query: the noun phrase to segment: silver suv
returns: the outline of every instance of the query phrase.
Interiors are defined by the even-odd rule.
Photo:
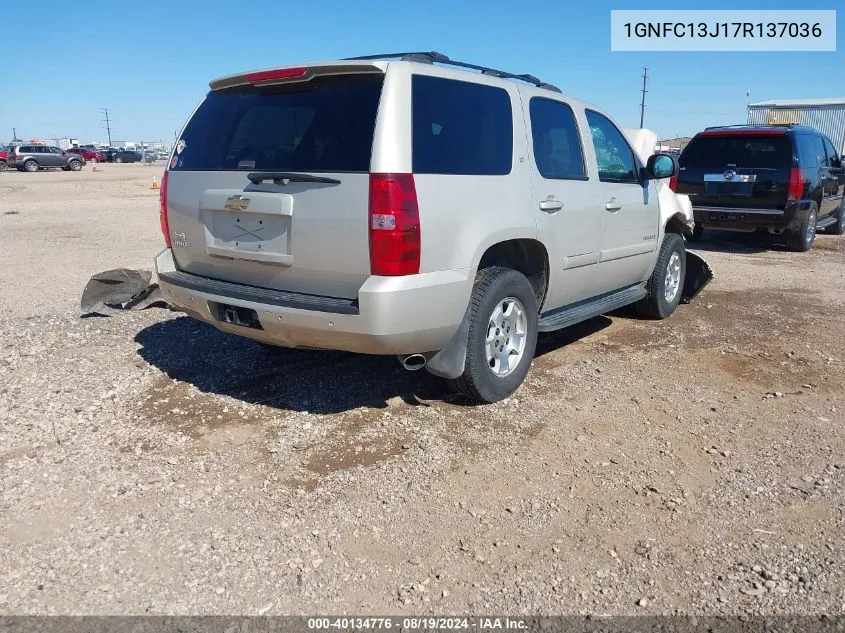
[[[521,384],[532,364],[538,332],[556,330],[632,303],[648,317],[662,319],[672,314],[684,294],[686,263],[684,234],[693,228],[683,217],[660,218],[656,181],[678,174],[675,160],[663,154],[642,160],[608,115],[532,77],[456,62],[436,53],[411,53],[368,57],[243,73],[217,79],[182,131],[161,184],[161,223],[167,246],[155,259],[160,287],[171,304],[219,329],[275,345],[397,355],[406,369],[428,369],[474,400],[492,402],[507,397]]]
[[[15,167],[21,171],[35,172],[43,168],[60,168],[66,171],[79,171],[87,163],[82,156],[67,152],[58,147],[42,145],[22,145],[12,149],[9,154],[9,165]]]

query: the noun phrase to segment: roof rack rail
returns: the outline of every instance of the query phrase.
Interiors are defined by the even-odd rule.
[[[799,124],[789,123],[767,123],[763,124],[760,123],[756,124],[738,124],[730,125],[710,126],[705,128],[705,130],[724,129],[750,128],[761,127],[771,127],[782,126],[793,127]]]
[[[560,93],[561,91],[558,87],[544,82],[531,74],[516,74],[487,67],[453,60],[441,53],[432,51],[430,52],[406,52],[379,54],[346,58],[348,60],[363,60],[396,59],[403,61],[412,61],[432,64],[437,63],[451,66],[479,71],[483,74],[500,78],[515,79],[520,80],[538,87]]]

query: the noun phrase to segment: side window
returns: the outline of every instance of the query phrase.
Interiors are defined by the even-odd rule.
[[[510,97],[507,91],[497,87],[424,75],[413,75],[412,80],[412,163],[414,173],[480,175],[505,175],[511,172],[513,157],[513,117]]]
[[[52,153],[57,154],[62,154],[63,149],[56,147],[52,147],[51,149]]]
[[[822,137],[823,143],[825,150],[829,167],[837,169],[841,168],[841,158],[837,154],[835,150],[831,141],[826,137]]]
[[[611,121],[601,114],[587,110],[586,117],[590,129],[597,160],[599,176],[601,181],[614,182],[634,182],[639,183],[638,170],[638,165],[632,149],[622,134]]]
[[[569,105],[558,101],[535,97],[530,100],[529,106],[533,144],[533,152],[535,163],[540,174],[546,179],[587,179],[584,163],[581,142],[574,114]]]
[[[822,142],[820,137],[813,135],[803,134],[798,136],[798,146],[802,168],[812,170],[817,169],[824,163],[826,159]]]

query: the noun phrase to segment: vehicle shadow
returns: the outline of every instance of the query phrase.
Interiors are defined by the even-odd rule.
[[[189,383],[202,392],[228,396],[235,399],[285,410],[327,414],[341,412],[361,407],[386,408],[388,400],[398,396],[408,404],[419,405],[428,400],[447,399],[450,395],[447,386],[425,371],[409,372],[403,369],[394,356],[373,356],[343,352],[277,348],[219,331],[209,325],[186,316],[156,323],[139,331],[134,340],[141,345],[138,353],[145,361],[163,371],[172,379]]]
[[[424,371],[405,371],[394,356],[375,356],[345,352],[279,348],[268,346],[237,336],[221,332],[209,325],[185,316],[156,323],[141,330],[134,339],[140,346],[138,353],[144,361],[166,373],[171,379],[191,384],[203,393],[216,394],[247,402],[287,410],[325,414],[338,413],[361,407],[386,408],[388,400],[398,397],[411,406],[425,406],[433,401],[449,402],[458,406],[475,404],[453,393],[444,381]],[[560,331],[540,335],[535,356],[540,356],[600,331],[612,323],[609,317],[599,317]]]
[[[723,231],[715,229],[707,229],[701,239],[687,244],[689,250],[701,252],[729,252],[741,254],[751,254],[772,251],[781,251],[786,250],[784,237],[775,235],[736,232],[732,231]]]

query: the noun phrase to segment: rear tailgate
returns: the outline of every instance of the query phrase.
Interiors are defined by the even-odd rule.
[[[716,206],[750,208],[783,209],[787,202],[790,173],[794,160],[791,140],[786,134],[778,132],[752,132],[705,132],[695,137],[681,155],[677,192],[689,195],[694,206]]]
[[[380,68],[339,66],[306,70],[304,75],[275,81],[266,73],[238,76],[213,83],[213,88],[186,126],[169,165],[167,200],[169,224],[176,264],[180,270],[215,279],[273,289],[353,299],[370,273],[368,230],[369,171],[374,131],[384,74]],[[287,174],[257,182],[262,175]]]

